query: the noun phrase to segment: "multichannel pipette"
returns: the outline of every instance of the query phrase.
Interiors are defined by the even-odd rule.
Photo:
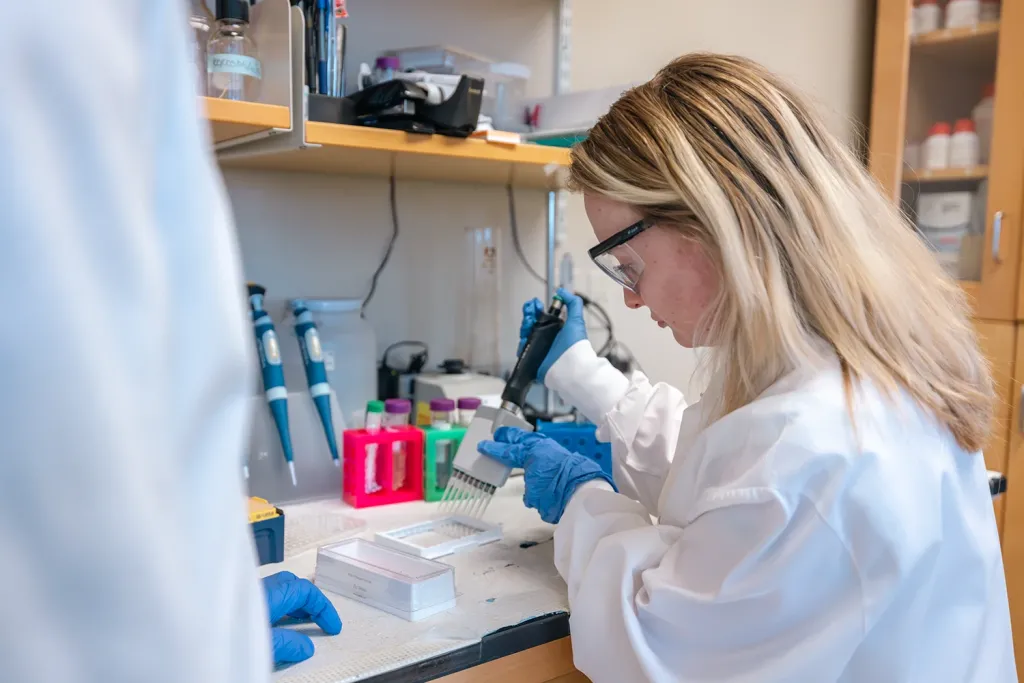
[[[502,402],[498,409],[482,406],[477,411],[461,443],[454,460],[452,474],[441,501],[441,510],[449,513],[478,518],[484,514],[496,490],[506,483],[510,470],[507,466],[478,452],[476,447],[480,441],[489,439],[500,426],[513,426],[532,431],[533,427],[524,419],[522,409],[527,393],[564,322],[562,315],[565,303],[556,295],[548,310],[539,315],[501,396]]]
[[[319,334],[311,314],[301,300],[292,300],[291,305],[296,320],[294,328],[302,354],[309,391],[319,414],[330,451],[336,467],[340,467],[340,463],[331,410],[330,392]]]
[[[262,286],[250,282],[248,289],[257,348],[261,366],[262,376],[267,401],[277,427],[282,446],[283,453],[288,466],[293,486],[297,486],[287,407],[287,395],[279,342],[270,315],[262,308],[266,291]]]

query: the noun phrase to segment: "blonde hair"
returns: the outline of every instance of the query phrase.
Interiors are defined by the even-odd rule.
[[[993,384],[969,320],[965,297],[855,157],[826,130],[793,90],[760,65],[740,57],[691,53],[667,65],[654,79],[625,93],[572,152],[571,181],[574,188],[633,205],[651,222],[673,226],[700,244],[718,267],[723,284],[701,327],[712,370],[720,371],[724,388],[712,419],[746,405],[786,373],[820,357],[820,338],[832,346],[840,359],[851,417],[855,383],[866,378],[888,395],[902,389],[949,430],[963,450],[978,451],[986,439],[992,414]]]

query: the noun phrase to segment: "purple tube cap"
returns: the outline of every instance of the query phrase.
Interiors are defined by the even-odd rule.
[[[406,399],[387,399],[385,402],[385,413],[398,414],[411,413],[411,402]]]
[[[436,398],[430,400],[430,409],[437,412],[450,411],[454,410],[456,405],[454,400],[445,398]]]
[[[465,409],[468,410],[470,409],[474,410],[480,407],[482,401],[478,398],[472,397],[462,397],[458,399],[458,408],[461,410]]]
[[[375,62],[375,67],[383,69],[391,69],[398,70],[400,67],[400,61],[399,57],[393,55],[378,57]]]

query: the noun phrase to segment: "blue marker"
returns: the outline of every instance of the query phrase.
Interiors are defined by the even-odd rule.
[[[297,485],[290,434],[287,406],[287,392],[281,358],[279,342],[270,316],[262,307],[266,290],[261,286],[250,283],[248,288],[257,348],[261,365],[263,382],[268,404],[277,426],[284,456],[288,465],[293,485]]]
[[[340,467],[339,457],[331,412],[330,393],[319,335],[311,314],[301,300],[293,300],[291,304],[296,321],[294,329],[300,346],[310,393],[320,416],[330,451],[336,467]]]
[[[318,68],[318,92],[323,95],[331,95],[328,67],[328,63],[330,44],[330,28],[334,13],[328,11],[328,0],[318,0],[318,34],[317,38],[318,58],[317,64]]]

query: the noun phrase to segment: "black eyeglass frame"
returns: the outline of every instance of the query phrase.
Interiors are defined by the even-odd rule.
[[[621,286],[630,291],[637,292],[637,288],[643,268],[642,258],[640,262],[640,271],[634,279],[624,275],[621,270],[606,264],[604,256],[614,249],[624,246],[631,240],[654,225],[651,221],[643,219],[619,231],[589,250],[588,254],[596,266]],[[629,246],[625,247],[639,259],[640,257]],[[618,263],[618,258],[610,257]]]
[[[646,219],[642,219],[630,225],[588,250],[588,254],[595,263],[597,258],[613,249],[626,243],[634,238],[654,225],[654,224]]]

